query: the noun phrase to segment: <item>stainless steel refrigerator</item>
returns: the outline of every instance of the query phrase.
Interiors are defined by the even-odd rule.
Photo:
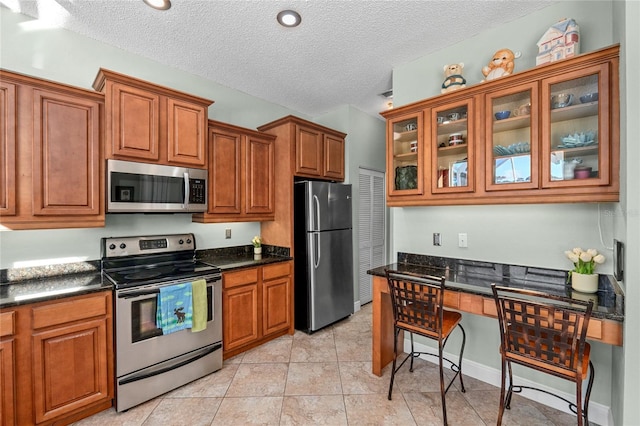
[[[316,181],[303,181],[294,183],[294,213],[295,311],[295,327],[308,333],[313,332],[352,314],[354,309],[352,220],[351,185]]]

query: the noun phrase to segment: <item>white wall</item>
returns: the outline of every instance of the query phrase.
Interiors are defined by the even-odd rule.
[[[640,325],[637,313],[630,312],[640,299],[637,283],[640,277],[637,266],[639,237],[638,226],[638,164],[640,160],[637,145],[627,146],[626,135],[639,134],[637,119],[630,124],[625,117],[638,117],[638,99],[640,95],[637,82],[638,57],[638,1],[566,1],[551,5],[526,17],[502,25],[457,44],[394,69],[393,88],[395,105],[400,106],[439,94],[443,78],[442,66],[449,63],[465,62],[464,74],[469,86],[482,80],[481,67],[487,64],[493,53],[502,47],[521,52],[523,56],[516,60],[516,72],[535,66],[536,42],[551,24],[565,17],[575,18],[581,29],[581,52],[589,52],[620,42],[622,55],[633,55],[621,61],[627,65],[621,71],[621,77],[627,72],[634,75],[632,83],[622,80],[621,91],[626,91],[621,103],[621,134],[622,159],[629,170],[621,172],[621,203],[594,204],[512,205],[392,208],[392,235],[393,253],[400,251],[570,270],[571,265],[562,252],[575,246],[597,249],[605,253],[608,261],[597,270],[603,273],[612,273],[611,248],[614,237],[624,241],[627,247],[627,281],[633,283],[627,287],[625,329],[625,346],[621,348],[595,343],[593,355],[597,379],[591,401],[611,407],[615,424],[636,424],[640,418],[637,384],[640,380],[637,365],[638,341],[637,330]],[[475,316],[467,314],[463,322],[473,328],[465,357],[493,368],[499,368],[498,357],[494,356],[497,342],[495,324],[484,323]],[[468,248],[457,248],[457,235],[460,231],[468,234]],[[443,235],[443,245],[437,248],[430,243],[433,231]],[[545,383],[562,390],[563,386],[550,381]],[[622,25],[626,16],[627,29]]]

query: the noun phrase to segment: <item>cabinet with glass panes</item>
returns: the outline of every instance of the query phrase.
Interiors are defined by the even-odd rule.
[[[592,202],[613,202],[619,200],[619,81],[618,77],[619,45],[562,60],[441,95],[381,113],[387,120],[387,173],[389,184],[387,202],[388,206]],[[413,139],[409,124],[416,121],[417,156],[406,155],[405,139]],[[416,183],[409,190],[402,182],[403,167],[415,167]],[[422,125],[420,109],[425,117]]]
[[[538,86],[534,83],[530,83],[485,95],[485,125],[487,146],[485,152],[485,185],[487,191],[500,191],[520,189],[530,189],[539,187],[538,160]]]
[[[474,126],[468,124],[473,122],[473,99],[468,99],[462,101],[443,105],[433,109],[431,115],[431,122],[436,124],[432,126],[431,145],[431,193],[436,194],[467,192],[473,191],[475,180],[473,156],[474,158]]]
[[[388,195],[393,196],[402,196],[423,194],[423,175],[424,153],[422,148],[423,132],[423,125],[422,112],[419,112],[389,120],[387,124],[387,140],[391,142],[387,144],[387,168],[390,172],[388,174]]]
[[[611,124],[617,117],[609,113],[612,101],[618,103],[617,97],[614,101],[609,99],[610,71],[608,64],[597,64],[577,71],[542,80],[542,112],[543,116],[542,131],[542,186],[546,188],[579,187],[589,187],[595,185],[608,185],[611,181],[611,167],[609,159],[611,154]]]

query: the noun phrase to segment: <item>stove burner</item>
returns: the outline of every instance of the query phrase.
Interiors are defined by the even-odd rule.
[[[125,275],[123,279],[130,280],[137,280],[154,278],[159,276],[162,275],[162,271],[146,270],[142,270],[144,271],[140,271]]]

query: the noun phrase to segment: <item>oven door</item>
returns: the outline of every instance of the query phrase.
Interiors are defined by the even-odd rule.
[[[222,341],[222,295],[220,278],[216,276],[216,282],[209,278],[207,282],[207,304],[208,308],[206,329],[198,332],[192,332],[190,328],[164,335],[156,323],[156,311],[160,287],[184,283],[186,281],[157,284],[116,290],[116,304],[115,308],[116,322],[116,376],[119,377],[204,347]]]

